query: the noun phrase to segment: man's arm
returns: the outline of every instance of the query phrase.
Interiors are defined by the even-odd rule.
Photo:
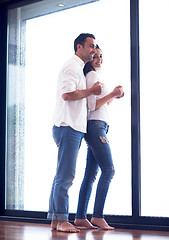
[[[91,95],[100,95],[102,90],[102,86],[100,82],[96,82],[91,88],[82,90],[78,90],[68,93],[64,93],[62,96],[63,100],[66,101],[74,101],[82,99],[87,97]]]

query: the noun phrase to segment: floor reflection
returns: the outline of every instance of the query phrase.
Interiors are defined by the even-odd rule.
[[[52,231],[52,235],[50,239],[51,240],[55,239],[60,240],[169,240],[169,233],[163,232],[158,232],[144,231],[144,232],[137,230],[139,231],[133,230],[116,230],[112,231],[92,230],[82,230],[78,233],[63,233],[55,231]]]
[[[80,229],[82,230],[78,233],[66,233],[62,232],[52,231],[50,225],[40,224],[21,223],[15,222],[10,222],[0,221],[0,240],[56,240],[169,240],[169,232],[151,231],[132,230],[128,229],[124,230],[120,229],[115,229],[114,231],[92,230]]]
[[[59,240],[113,240],[111,239],[118,240],[135,240],[135,239],[139,240],[139,239],[137,234],[137,238],[130,233],[125,233],[117,231],[112,231],[94,230],[82,230],[78,233],[63,233],[55,231],[52,231],[52,235],[50,240],[56,239]]]

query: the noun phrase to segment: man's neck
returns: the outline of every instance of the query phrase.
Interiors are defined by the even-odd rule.
[[[84,63],[85,65],[86,63],[78,53],[74,54],[79,57]]]

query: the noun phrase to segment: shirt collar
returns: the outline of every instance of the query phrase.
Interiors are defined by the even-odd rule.
[[[75,60],[79,63],[82,68],[84,68],[84,64],[85,65],[82,59],[81,59],[76,55],[74,55]]]

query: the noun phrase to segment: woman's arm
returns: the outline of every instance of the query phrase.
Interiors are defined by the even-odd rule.
[[[96,100],[96,105],[95,110],[100,108],[101,107],[105,104],[108,103],[106,104],[110,104],[114,98],[120,98],[124,96],[123,88],[122,86],[118,86],[114,88],[114,90],[102,98]]]

